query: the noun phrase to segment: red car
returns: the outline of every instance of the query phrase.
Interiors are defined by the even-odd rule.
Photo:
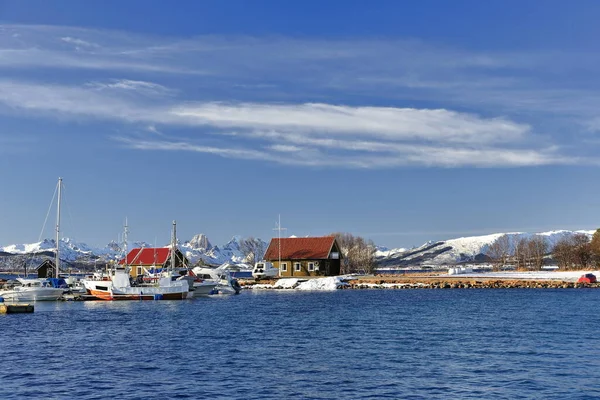
[[[588,273],[589,274],[582,275],[578,280],[579,283],[596,283],[597,281],[596,277],[594,274]]]

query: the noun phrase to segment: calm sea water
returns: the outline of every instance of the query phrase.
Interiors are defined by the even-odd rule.
[[[307,293],[243,291],[241,295],[176,302],[64,302],[36,303],[34,314],[0,315],[0,399],[383,399],[579,399],[600,398],[600,315],[600,290],[587,289],[543,290],[455,290],[366,290]]]

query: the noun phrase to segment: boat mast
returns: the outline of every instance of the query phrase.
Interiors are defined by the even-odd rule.
[[[56,233],[56,251],[55,256],[56,254],[55,265],[55,278],[59,278],[59,266],[60,262],[59,249],[60,229],[61,203],[62,179],[63,178],[59,177],[58,184],[58,195],[57,208]]]
[[[124,224],[123,243],[123,250],[125,258],[124,259],[124,268],[127,269],[127,259],[128,251],[127,253],[128,245],[128,221],[126,216],[125,226]]]
[[[279,213],[277,228],[274,229],[278,231],[278,251],[279,255],[278,260],[279,263],[277,268],[280,270],[281,268],[281,232],[282,230],[286,230],[288,228],[282,228],[281,225],[281,220],[280,215]]]
[[[175,259],[176,239],[176,222],[174,219],[173,222],[172,236],[171,251],[171,258],[170,262],[171,266],[171,271],[174,271],[175,267]]]

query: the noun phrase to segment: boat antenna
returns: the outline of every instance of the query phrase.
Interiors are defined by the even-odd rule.
[[[278,254],[279,252],[278,259],[278,269],[281,269],[281,232],[282,230],[286,230],[288,228],[282,228],[281,225],[281,220],[280,215],[279,213],[277,226],[278,227],[273,229],[278,231]]]
[[[62,179],[63,178],[59,177],[58,182],[58,193],[57,208],[56,231],[56,251],[55,256],[56,254],[55,265],[55,278],[59,277],[60,252],[59,248],[60,232],[61,201],[62,189]]]

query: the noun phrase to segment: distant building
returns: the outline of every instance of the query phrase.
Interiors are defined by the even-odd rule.
[[[46,259],[36,268],[36,270],[38,278],[51,278],[55,277],[55,264],[54,260]]]
[[[126,258],[119,261],[120,265],[126,265],[131,267],[130,274],[133,278],[144,275],[147,272],[155,272],[161,269],[170,268],[171,260],[171,248],[165,247],[161,248],[137,248],[133,249],[127,254]],[[174,269],[185,268],[190,264],[188,260],[179,249],[175,249],[175,264]]]
[[[272,263],[278,270],[281,277],[331,276],[339,275],[341,266],[342,256],[339,245],[334,236],[326,236],[324,237],[282,238],[273,238],[270,243],[265,254],[264,259]]]

